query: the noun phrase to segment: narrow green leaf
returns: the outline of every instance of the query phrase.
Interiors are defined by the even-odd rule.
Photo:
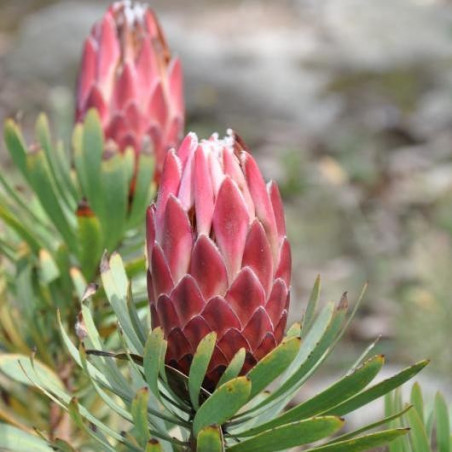
[[[301,386],[326,358],[328,354],[326,352],[332,344],[337,336],[345,317],[345,310],[342,305],[336,306],[331,302],[324,308],[319,316],[315,321],[313,326],[302,342],[298,353],[286,372],[281,377],[282,382],[277,389],[259,404],[239,415],[234,422],[243,422],[243,418],[254,419],[254,421],[264,422],[269,419],[274,418],[276,414],[280,412],[291,399]],[[258,409],[262,411],[258,419],[255,413]]]
[[[78,350],[72,342],[67,333],[63,325],[61,320],[61,316],[59,312],[57,312],[57,316],[60,333],[64,343],[71,356],[78,365],[82,368],[82,361]],[[115,388],[110,384],[109,380],[90,363],[86,363],[90,374],[92,374],[96,381],[100,383],[105,387],[115,392]]]
[[[27,149],[26,145],[19,127],[12,119],[7,119],[4,124],[4,138],[6,145],[10,153],[12,159],[15,165],[19,169],[27,181],[29,178],[26,161]]]
[[[436,423],[436,440],[437,444],[438,452],[451,452],[450,437],[451,436],[449,414],[447,405],[442,395],[438,392],[435,397],[434,407],[434,411]]]
[[[66,151],[63,142],[59,141],[54,148],[54,154],[56,158],[58,166],[58,170],[67,188],[69,194],[70,200],[74,203],[73,208],[75,209],[78,200],[80,200],[81,196],[76,187],[74,183],[75,175],[75,170],[72,174],[71,168],[72,164],[70,154]]]
[[[26,215],[26,222],[31,221],[35,229],[38,227],[47,229],[49,225],[46,218],[36,213],[35,209],[31,208],[29,200],[20,192],[14,187],[11,184],[3,174],[0,174],[0,182],[5,191],[5,195],[0,194],[0,201],[4,206],[8,205],[9,207],[14,206],[15,215],[19,218],[22,218],[20,214],[23,214],[24,218]]]
[[[411,428],[410,434],[410,438],[413,450],[413,452],[431,452],[431,450],[423,422],[416,409],[410,409],[406,416],[409,424]]]
[[[127,304],[129,316],[131,320],[132,325],[141,343],[145,344],[148,332],[149,332],[149,325],[144,323],[140,318],[137,309],[137,307],[134,301],[132,291],[132,284],[129,280],[127,299]]]
[[[167,345],[161,328],[156,328],[150,332],[144,350],[143,363],[145,378],[148,385],[153,394],[159,399],[160,395],[158,385],[158,378],[161,371],[163,369]]]
[[[133,419],[134,427],[139,444],[145,446],[150,439],[150,435],[147,423],[147,406],[149,398],[149,391],[146,386],[138,391],[133,401],[132,400],[131,412]]]
[[[31,434],[10,425],[0,423],[0,450],[4,450],[14,452],[52,452],[53,450],[45,441],[37,436]]]
[[[392,423],[393,420],[399,419],[407,412],[412,408],[412,405],[409,405],[402,410],[389,415],[384,418],[373,423],[365,426],[357,430],[347,433],[336,438],[330,443],[344,441],[357,436],[367,431],[372,430],[383,425]],[[394,444],[397,440],[391,444]]]
[[[48,285],[60,276],[60,273],[57,265],[49,252],[45,249],[41,249],[39,253],[39,266],[40,278],[43,284]]]
[[[204,403],[199,409],[196,414],[193,421],[193,432],[196,436],[204,427],[214,424],[221,425],[233,416],[248,400],[251,389],[251,383],[247,377],[237,377],[218,388],[214,392]]]
[[[74,127],[72,137],[73,158],[76,171],[76,182],[78,182],[78,190],[84,199],[86,198],[88,191],[87,185],[88,187],[87,175],[84,169],[85,165],[84,158],[83,143],[84,129],[82,123],[77,123]]]
[[[234,356],[228,365],[220,379],[217,385],[218,388],[225,383],[238,376],[243,366],[246,356],[246,352],[245,348],[241,348]]]
[[[42,149],[39,149],[27,155],[27,168],[29,172],[30,181],[35,192],[43,208],[51,219],[69,247],[74,251],[77,247],[74,233],[61,205],[58,191],[46,160],[45,155]]]
[[[311,327],[314,320],[315,314],[317,310],[317,307],[320,294],[321,286],[321,282],[320,275],[318,275],[312,290],[310,296],[306,310],[305,314],[302,321],[302,326],[301,337],[304,338],[309,331]]]
[[[116,402],[107,392],[103,390],[93,377],[90,372],[88,366],[91,363],[88,363],[84,347],[80,346],[79,349],[80,357],[83,370],[90,380],[96,392],[100,398],[110,410],[125,419],[126,421],[131,422],[133,421],[132,415],[121,405]],[[120,396],[124,401],[128,401],[133,398],[130,396],[132,392],[125,381],[125,383],[123,386],[124,391],[122,393],[116,392],[116,395]],[[105,374],[109,374],[108,369],[104,368],[106,372]],[[110,379],[108,375],[105,376]],[[114,386],[115,382],[111,384]]]
[[[87,286],[87,282],[80,270],[76,267],[71,267],[70,270],[70,277],[72,281],[73,286],[74,286],[78,299],[82,299],[84,293]]]
[[[101,277],[104,289],[108,299],[118,319],[119,323],[125,334],[126,341],[132,352],[137,354],[142,355],[144,350],[144,345],[136,333],[129,315],[127,303],[128,285],[129,283],[124,268],[121,257],[117,253],[113,253],[109,260],[105,257],[101,264]]]
[[[283,376],[283,382],[277,390],[269,397],[268,401],[276,399],[288,390],[292,390],[309,369],[311,362],[315,361],[317,354],[313,354],[314,350],[318,350],[322,349],[321,354],[323,354],[325,349],[333,339],[332,334],[327,334],[329,331],[332,332],[332,328],[336,322],[337,311],[333,303],[329,303],[321,312],[303,341],[296,357],[289,368]]]
[[[225,450],[223,443],[223,437],[222,432],[220,427],[213,425],[202,428],[197,437],[197,445],[196,452],[224,452]]]
[[[9,378],[20,383],[27,385],[27,386],[31,384],[30,380],[25,374],[30,372],[31,368],[30,357],[25,355],[18,354],[0,353],[0,371]],[[42,378],[61,388],[65,387],[64,386],[57,374],[47,366],[36,360],[34,362],[35,371]]]
[[[67,407],[67,410],[71,418],[74,423],[79,429],[88,433],[96,442],[100,443],[105,450],[109,452],[114,452],[115,450],[107,440],[99,433],[98,429],[94,429],[86,426],[82,416],[80,413],[77,399],[74,396],[70,401]],[[123,442],[122,437],[120,442]]]
[[[423,369],[427,365],[429,361],[425,360],[417,363],[407,368],[395,375],[363,391],[340,404],[324,414],[332,414],[340,416],[344,415],[361,407],[380,397],[398,387],[413,377]]]
[[[81,138],[81,152],[80,159],[75,159],[77,173],[81,181],[84,181],[85,186],[83,186],[84,193],[93,209],[99,217],[103,218],[103,215],[106,211],[103,203],[102,194],[101,180],[100,176],[102,155],[104,151],[104,141],[102,128],[99,116],[96,109],[91,109],[87,114],[83,126],[83,134]]]
[[[263,431],[320,414],[329,414],[336,415],[335,410],[330,408],[338,404],[338,401],[346,399],[355,394],[366,386],[379,372],[384,362],[383,356],[379,355],[365,362],[361,367],[351,374],[346,376],[322,392],[308,400],[289,410],[280,416],[250,430],[241,434],[248,436],[257,434]]]
[[[420,419],[423,424],[424,422],[424,405],[423,398],[420,386],[417,382],[415,382],[412,387],[410,399],[413,406],[417,412]]]
[[[102,197],[103,210],[95,210],[99,215],[105,239],[105,246],[109,252],[114,251],[124,234],[127,213],[130,182],[127,156],[117,153],[110,157],[102,160],[100,173],[97,177],[101,179]]]
[[[336,417],[318,417],[286,424],[263,432],[249,439],[228,448],[229,452],[274,452],[324,439],[338,431],[344,425],[344,420]]]
[[[57,192],[59,193],[60,197],[66,204],[69,209],[74,210],[76,205],[75,202],[76,198],[71,195],[70,188],[70,183],[71,181],[67,173],[62,174],[62,169],[60,159],[61,154],[57,152],[52,144],[49,125],[46,115],[41,112],[36,122],[36,136],[40,145],[45,152],[46,160],[50,170],[53,179],[57,187]]]
[[[193,357],[189,372],[189,379],[188,383],[190,400],[192,405],[196,411],[199,407],[199,398],[202,384],[215,347],[217,336],[215,332],[211,332],[204,337],[200,342]]]
[[[392,429],[366,435],[346,441],[338,442],[308,449],[306,452],[359,452],[372,450],[374,448],[382,446],[408,433],[409,429]]]
[[[297,354],[300,347],[301,339],[298,337],[295,337],[283,342],[257,363],[247,374],[252,384],[250,399],[252,398],[264,389],[283,372],[286,370]]]
[[[87,280],[91,280],[94,276],[99,266],[101,257],[104,250],[102,233],[99,221],[96,215],[88,207],[85,209],[78,209],[77,214],[77,221],[78,225],[77,234],[79,246],[79,259],[82,271],[84,276]]]
[[[38,241],[36,236],[30,231],[9,211],[5,207],[0,204],[0,218],[20,236],[27,244],[35,254],[38,254],[42,244]]]

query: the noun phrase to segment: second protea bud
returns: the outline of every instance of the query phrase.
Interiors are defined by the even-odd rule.
[[[147,6],[124,0],[114,3],[107,11],[101,21],[95,24],[90,35],[85,42],[77,87],[76,120],[81,122],[90,108],[95,108],[99,113],[106,138],[114,142],[122,152],[128,146],[132,146],[138,155],[142,150],[151,147],[156,159],[156,172],[157,178],[160,171],[168,149],[178,145],[183,130],[184,116],[183,84],[180,60],[171,57],[166,41],[155,15]]]
[[[289,295],[291,264],[290,246],[287,239],[281,198],[276,184],[272,182],[266,185],[254,159],[244,148],[238,138],[231,133],[224,140],[216,137],[199,142],[195,134],[188,134],[178,150],[168,152],[164,167],[157,202],[149,208],[147,218],[148,287],[153,327],[161,326],[168,341],[166,362],[187,375],[194,352],[201,339],[211,331],[217,332],[217,341],[204,384],[207,389],[213,389],[227,365],[242,347],[247,351],[242,373],[246,372],[281,341],[286,324]]]

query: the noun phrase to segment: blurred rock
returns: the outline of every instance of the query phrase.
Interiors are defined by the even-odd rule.
[[[81,55],[83,42],[95,20],[101,17],[105,9],[105,2],[83,2],[69,1],[67,2],[60,2],[45,8],[23,19],[18,31],[13,50],[9,54],[5,61],[8,71],[12,77],[24,81],[32,79],[42,79],[51,84],[68,84],[73,82],[75,78],[74,73]]]

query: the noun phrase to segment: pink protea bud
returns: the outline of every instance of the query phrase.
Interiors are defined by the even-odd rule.
[[[188,134],[177,151],[170,150],[165,162],[156,203],[149,207],[147,214],[148,289],[153,327],[161,326],[168,341],[167,363],[187,375],[192,357],[201,339],[211,331],[217,332],[217,341],[204,385],[209,389],[213,388],[233,356],[243,347],[248,353],[241,373],[245,372],[281,342],[286,324],[290,283],[291,255],[286,233],[282,203],[277,185],[272,182],[266,185],[255,161],[237,136],[231,132],[222,140],[215,135],[210,139],[199,142],[195,134]]]
[[[156,17],[150,8],[144,5],[125,0],[114,3],[99,22],[94,25],[90,35],[85,42],[77,86],[76,121],[82,121],[89,108],[96,108],[99,113],[106,138],[114,141],[122,152],[129,145],[133,146],[137,154],[151,145],[156,159],[156,173],[157,179],[160,172],[168,149],[178,145],[183,131],[184,116],[183,81],[181,65],[179,59],[171,57],[165,38]]]

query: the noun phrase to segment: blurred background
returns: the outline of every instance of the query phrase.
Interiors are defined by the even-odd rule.
[[[282,190],[294,258],[292,321],[300,317],[317,274],[322,274],[324,300],[338,300],[345,289],[354,303],[364,283],[369,282],[368,292],[347,337],[331,360],[325,378],[356,358],[356,354],[378,335],[383,336],[378,349],[386,354],[390,366],[400,366],[428,356],[433,362],[424,377],[433,389],[451,387],[452,373],[452,3],[438,0],[251,0],[195,1],[158,0],[150,2],[160,18],[173,51],[181,57],[185,72],[189,129],[204,137],[233,127],[253,151],[267,178],[277,179]],[[20,118],[28,137],[32,137],[34,120],[40,111],[48,112],[59,135],[68,143],[73,117],[73,92],[82,43],[94,21],[101,17],[109,1],[0,0],[0,120],[11,115]],[[0,152],[3,169],[9,165],[3,143]]]

